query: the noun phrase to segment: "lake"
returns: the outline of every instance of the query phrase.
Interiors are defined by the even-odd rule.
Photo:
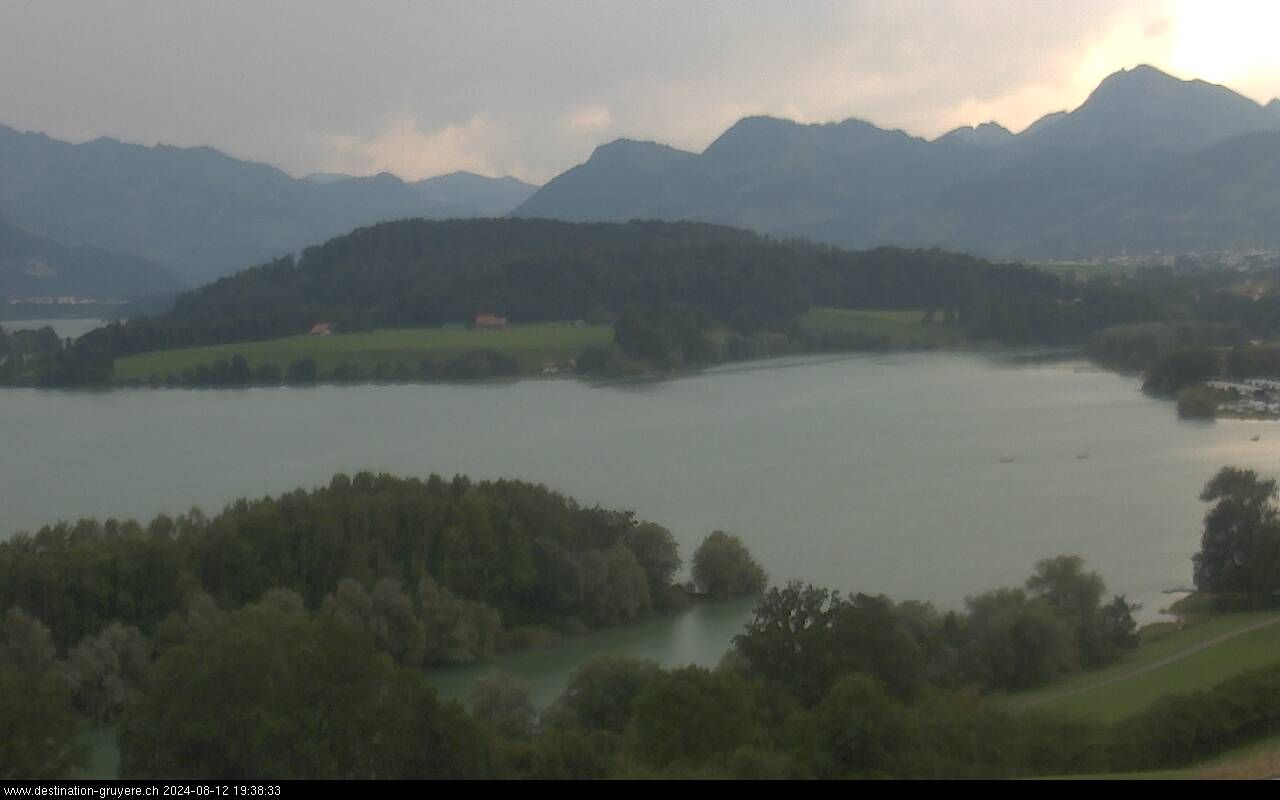
[[[1189,585],[1204,507],[1196,495],[1216,469],[1229,463],[1275,474],[1280,466],[1280,427],[1264,422],[1183,423],[1170,404],[1143,397],[1134,378],[1096,370],[1080,360],[1046,362],[1003,356],[937,353],[785,359],[732,365],[672,380],[599,385],[567,380],[529,380],[516,383],[334,386],[232,390],[119,390],[96,392],[0,391],[4,423],[0,430],[0,535],[82,515],[147,517],[196,505],[213,512],[230,499],[325,483],[334,472],[373,469],[413,475],[466,473],[475,477],[515,477],[542,482],[589,504],[628,508],[673,530],[686,559],[705,534],[719,528],[739,534],[777,582],[797,578],[847,591],[881,592],[958,608],[967,594],[1024,581],[1037,559],[1064,553],[1082,554],[1107,580],[1108,588],[1143,603],[1146,620],[1172,599],[1161,591]],[[747,605],[701,606],[687,615],[581,637],[558,649],[507,656],[499,665],[532,678],[542,702],[557,693],[567,672],[594,649],[643,655],[667,664],[715,662],[750,611]],[[464,691],[475,670],[436,676],[449,695]]]
[[[78,338],[86,333],[107,324],[106,320],[95,318],[49,318],[51,319],[0,320],[0,328],[7,330],[34,330],[51,326],[61,339]]]

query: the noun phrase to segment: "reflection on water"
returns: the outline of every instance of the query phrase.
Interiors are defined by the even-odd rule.
[[[604,630],[567,638],[557,646],[507,654],[489,663],[467,668],[431,672],[431,679],[443,697],[463,700],[476,678],[492,670],[511,672],[529,681],[538,708],[546,707],[562,693],[572,672],[592,655],[602,653],[652,660],[665,668],[692,664],[715,666],[751,616],[752,600],[719,603],[699,603],[690,610],[673,616],[655,617],[626,627]]]
[[[61,339],[75,339],[90,331],[107,324],[105,320],[94,318],[90,319],[72,318],[55,318],[53,319],[7,320],[0,320],[0,328],[7,330],[35,330],[51,326]]]

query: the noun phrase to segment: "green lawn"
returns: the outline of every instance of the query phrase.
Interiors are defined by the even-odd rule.
[[[941,322],[941,311],[936,315],[940,321],[929,324],[923,322],[925,311],[920,309],[910,310],[881,310],[814,308],[800,316],[800,324],[806,329],[817,332],[856,333],[886,338],[891,346],[896,348],[916,346],[924,347],[953,345],[964,341],[966,337],[965,327],[958,323]]]
[[[414,373],[425,358],[442,359],[477,350],[497,350],[516,358],[523,372],[539,372],[547,362],[562,363],[578,356],[587,346],[612,342],[612,327],[601,325],[572,326],[566,323],[543,323],[511,326],[501,330],[391,329],[362,333],[321,336],[301,335],[264,341],[150,352],[115,360],[115,380],[119,382],[146,381],[155,376],[163,380],[168,375],[179,377],[183,371],[241,354],[247,359],[251,369],[268,362],[284,370],[292,360],[303,358],[314,358],[322,378],[343,361],[370,371],[380,363],[394,367],[401,363]]]
[[[1106,669],[1079,675],[1045,688],[1010,696],[1010,704],[1110,722],[1141,712],[1162,695],[1186,693],[1211,687],[1239,673],[1280,661],[1280,623],[1244,634],[1143,674],[1125,678],[1127,674],[1151,665],[1195,645],[1279,616],[1274,611],[1216,616],[1176,631],[1163,633],[1157,640],[1144,644],[1117,664]],[[1068,696],[1056,697],[1059,693],[1077,689],[1086,689]]]
[[[1150,666],[1194,646],[1278,617],[1275,611],[1214,616],[1179,629],[1161,625],[1156,628],[1155,637],[1114,666],[1067,680],[1042,689],[1009,697],[1012,704],[1112,722],[1142,711],[1163,694],[1180,694],[1207,689],[1239,673],[1280,661],[1280,623],[1239,635],[1141,675],[1124,678],[1128,673]],[[1273,735],[1221,754],[1185,769],[1140,773],[1064,776],[1077,779],[1174,779],[1271,777],[1280,774],[1280,735]],[[1077,689],[1085,690],[1067,697],[1048,699],[1062,692]]]

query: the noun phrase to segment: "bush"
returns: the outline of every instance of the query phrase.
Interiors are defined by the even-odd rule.
[[[754,596],[762,593],[767,587],[768,580],[766,572],[751,556],[747,548],[738,537],[721,531],[715,531],[706,538],[695,553],[692,568],[693,579],[699,590],[717,599]]]
[[[318,368],[314,359],[308,358],[302,358],[291,361],[285,374],[285,382],[293,384],[315,383],[318,377]]]
[[[281,383],[283,379],[283,375],[281,370],[278,366],[268,363],[264,363],[255,368],[253,372],[253,382],[266,385],[277,385]]]
[[[1214,755],[1275,731],[1280,724],[1280,665],[1274,665],[1236,676],[1207,691],[1164,697],[1146,711],[1113,727],[1114,768],[1128,770],[1153,769],[1183,766]]]
[[[1217,352],[1206,347],[1176,350],[1157,362],[1149,371],[1143,385],[1144,391],[1157,396],[1174,397],[1183,388],[1209,380],[1217,376],[1220,370],[1220,362]]]
[[[1216,391],[1206,386],[1199,385],[1182,388],[1177,395],[1177,410],[1180,417],[1190,419],[1213,419],[1216,415],[1219,399]]]

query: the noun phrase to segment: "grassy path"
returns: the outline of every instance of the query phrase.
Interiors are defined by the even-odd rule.
[[[1080,675],[1064,684],[1009,698],[1010,703],[1018,708],[1050,707],[1054,710],[1109,722],[1137,713],[1163,694],[1181,693],[1207,688],[1243,671],[1280,660],[1280,614],[1255,614],[1217,617],[1146,645],[1122,663],[1098,673]]]
[[[1123,674],[1112,676],[1090,685],[1075,687],[1051,694],[1034,698],[1021,704],[1022,708],[1029,708],[1100,688],[1146,674],[1182,660],[1203,650],[1213,647],[1240,636],[1280,623],[1280,615],[1206,640]]]

